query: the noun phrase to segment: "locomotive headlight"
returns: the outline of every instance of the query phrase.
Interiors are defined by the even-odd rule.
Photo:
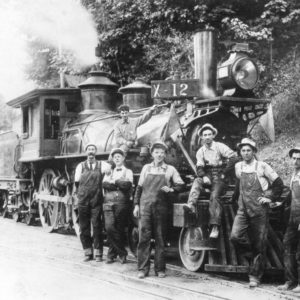
[[[258,68],[252,59],[245,55],[247,54],[234,52],[230,54],[228,59],[219,65],[217,74],[219,82],[224,91],[223,95],[232,95],[236,93],[236,91],[245,92],[253,90],[257,83],[259,76]]]

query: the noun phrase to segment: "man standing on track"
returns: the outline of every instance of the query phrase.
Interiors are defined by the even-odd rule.
[[[243,257],[251,259],[249,277],[249,287],[253,288],[259,285],[265,269],[265,260],[269,219],[269,204],[273,201],[278,200],[281,195],[283,188],[283,183],[281,179],[273,169],[266,163],[262,161],[257,161],[255,157],[257,150],[255,142],[248,138],[243,138],[239,146],[240,151],[243,161],[239,162],[235,165],[235,169],[236,175],[239,180],[239,189],[238,210],[233,223],[231,235],[231,240],[237,247],[237,249]]]
[[[150,151],[154,161],[150,164],[146,164],[142,169],[134,199],[135,208],[133,213],[135,217],[140,217],[139,222],[139,233],[138,256],[138,278],[143,278],[149,274],[150,266],[151,238],[153,233],[155,240],[155,253],[154,262],[155,274],[161,278],[165,277],[165,270],[166,266],[164,256],[164,252],[167,224],[170,197],[167,196],[170,193],[183,191],[184,184],[178,172],[173,166],[169,165],[164,162],[166,156],[167,146],[161,142],[154,142]]]
[[[122,264],[126,263],[127,250],[125,249],[126,241],[125,227],[127,226],[129,215],[129,202],[131,194],[133,181],[133,172],[124,166],[125,155],[123,150],[119,148],[114,148],[110,154],[115,165],[115,167],[110,174],[105,175],[103,181],[104,197],[103,212],[104,210],[105,227],[109,246],[106,263],[113,263],[118,255],[120,263]]]
[[[300,293],[300,145],[289,151],[289,155],[292,161],[293,166],[294,170],[291,180],[290,186],[291,190],[291,203],[290,216],[287,228],[284,237],[283,241],[284,247],[284,256],[285,278],[286,281],[284,285],[279,286],[278,289],[283,290],[287,290],[293,287],[292,291],[296,293]]]
[[[77,165],[75,172],[75,192],[78,198],[78,212],[79,216],[80,238],[84,251],[85,256],[84,261],[88,261],[93,259],[93,247],[96,261],[98,262],[102,261],[103,249],[102,224],[101,216],[103,199],[102,192],[102,180],[104,172],[110,170],[111,166],[104,162],[98,161],[95,159],[97,148],[94,144],[88,144],[85,149],[87,154],[87,160]],[[91,236],[91,223],[93,228],[93,236]]]

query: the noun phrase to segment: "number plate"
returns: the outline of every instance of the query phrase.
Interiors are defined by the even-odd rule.
[[[185,99],[189,98],[198,97],[201,95],[200,90],[200,83],[198,79],[188,79],[186,80],[171,80],[155,81],[151,81],[151,97],[161,99]]]

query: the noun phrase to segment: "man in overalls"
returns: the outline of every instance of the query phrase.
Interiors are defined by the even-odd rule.
[[[116,167],[110,173],[105,175],[103,180],[104,198],[103,209],[104,213],[105,227],[109,246],[106,263],[113,263],[118,256],[121,263],[122,264],[126,263],[127,252],[125,248],[126,242],[125,226],[126,228],[129,215],[129,202],[131,194],[133,181],[133,172],[124,166],[125,155],[123,150],[119,148],[112,149],[110,154]]]
[[[75,192],[78,198],[78,212],[79,216],[80,238],[84,251],[85,256],[84,261],[88,261],[93,259],[93,247],[96,261],[98,262],[102,261],[103,249],[102,224],[101,217],[103,196],[102,195],[102,178],[105,171],[110,170],[111,166],[105,162],[97,161],[95,157],[97,149],[94,144],[88,144],[85,149],[87,154],[87,160],[77,165],[74,178],[75,184]],[[93,236],[91,236],[91,223],[93,228]]]
[[[258,287],[265,269],[265,260],[267,240],[269,216],[269,204],[273,201],[278,200],[281,195],[283,188],[283,183],[275,171],[266,163],[261,161],[257,161],[255,157],[257,150],[255,142],[247,138],[243,138],[239,146],[240,153],[243,160],[235,165],[235,169],[236,175],[239,180],[239,187],[238,210],[233,223],[231,235],[231,240],[237,247],[237,251],[245,258],[251,259],[249,275],[249,287]]]
[[[278,289],[283,290],[287,290],[293,288],[292,291],[296,293],[300,293],[300,145],[289,151],[289,155],[292,161],[293,166],[294,170],[291,180],[290,186],[291,190],[291,199],[290,216],[287,228],[284,237],[283,241],[284,247],[284,256],[285,278],[286,281],[284,285],[279,286]]]
[[[198,177],[194,180],[189,196],[187,204],[183,208],[188,211],[194,213],[195,211],[195,206],[200,195],[205,192],[205,186],[210,188],[211,192],[209,206],[210,219],[209,223],[212,228],[210,235],[210,238],[218,239],[219,231],[219,226],[221,225],[222,211],[221,195],[224,193],[227,186],[225,179],[231,168],[234,169],[234,162],[236,162],[237,157],[236,153],[223,143],[215,142],[214,139],[218,133],[217,129],[210,124],[205,124],[199,129],[198,134],[201,138],[203,142],[203,146],[196,152],[197,164],[197,173]]]
[[[167,226],[168,211],[170,208],[170,201],[171,197],[167,197],[169,193],[178,192],[182,191],[184,187],[184,183],[176,169],[172,166],[165,163],[164,160],[166,156],[167,146],[161,142],[154,142],[150,150],[153,160],[152,164],[146,164],[142,169],[134,199],[135,208],[133,213],[135,217],[140,217],[139,222],[139,240],[137,252],[138,252],[138,278],[143,278],[149,274],[150,266],[150,255],[151,249],[150,245],[152,234],[155,240],[155,249],[154,266],[155,274],[161,278],[165,278],[165,262],[164,251]]]

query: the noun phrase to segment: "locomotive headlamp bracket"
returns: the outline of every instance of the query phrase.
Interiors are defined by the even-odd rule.
[[[223,61],[218,67],[217,73],[217,77],[221,86],[223,90],[223,96],[228,96],[245,95],[253,90],[257,83],[259,76],[258,68],[253,60],[249,56],[246,52],[231,52],[227,60]]]

